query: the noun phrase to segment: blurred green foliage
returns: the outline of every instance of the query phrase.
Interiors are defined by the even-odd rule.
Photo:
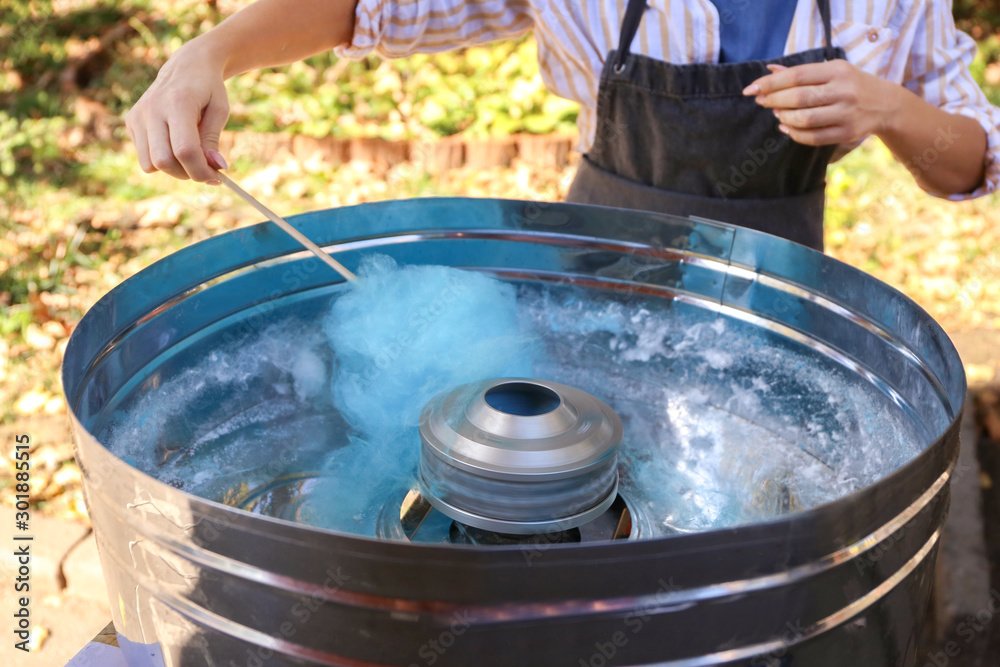
[[[411,57],[384,63],[374,56],[361,61],[341,63],[329,52],[285,68],[264,70],[241,76],[231,82],[232,129],[246,127],[261,130],[288,130],[316,135],[373,136],[412,136],[426,131],[432,136],[450,135],[475,125],[475,132],[501,134],[528,129],[517,119],[532,118],[528,123],[546,132],[575,119],[575,107],[550,102],[539,77],[533,42],[523,39],[486,48]],[[129,30],[73,76],[76,89],[117,115],[129,108],[149,85],[170,53],[190,38],[212,27],[224,17],[205,3],[170,3],[151,0],[96,0],[79,9],[57,15],[50,0],[6,0],[0,15],[0,39],[6,45],[0,57],[5,76],[0,76],[0,110],[17,120],[66,115],[64,74],[75,58],[87,50],[87,41],[99,38],[116,25],[127,24]]]
[[[433,138],[459,133],[475,136],[500,136],[518,132],[545,133],[574,127],[578,106],[549,94],[540,79],[534,41],[523,39],[451,52],[384,61],[373,56],[360,61],[340,62],[329,52],[278,70],[264,70],[248,73],[229,82],[231,109],[229,129],[251,129],[259,131],[290,131],[313,136],[405,138]]]
[[[0,137],[0,196],[27,204],[35,180],[56,187],[86,187],[88,166],[112,145],[127,139],[121,117],[141,96],[171,53],[188,40],[212,27],[224,18],[210,3],[155,0],[92,0],[57,13],[51,0],[3,0],[0,9]],[[257,71],[232,79],[228,84],[232,109],[228,129],[295,132],[318,137],[434,138],[459,133],[480,137],[505,135],[517,132],[543,133],[574,128],[578,105],[551,95],[541,83],[534,42],[527,38],[485,47],[385,61],[373,56],[360,61],[340,61],[330,52],[287,67]],[[93,142],[94,112],[105,129],[105,141]],[[88,132],[84,146],[66,141],[76,127]],[[83,114],[77,105],[85,99]]]
[[[524,39],[469,49],[384,62],[373,56],[358,62],[342,62],[329,52],[285,68],[260,70],[229,81],[232,112],[228,128],[302,133],[313,136],[407,138],[432,138],[459,133],[477,137],[500,136],[517,132],[543,133],[573,129],[578,105],[547,93],[539,74],[533,40]],[[211,28],[224,17],[209,2],[150,0],[96,0],[66,4],[70,9],[57,12],[51,0],[4,0],[0,8],[0,155],[0,196],[9,194],[17,187],[11,180],[45,178],[56,187],[76,182],[86,156],[59,145],[59,138],[82,121],[72,102],[81,96],[102,106],[114,141],[125,140],[120,116],[141,96],[171,52],[191,38]],[[994,103],[1000,103],[1000,84],[988,68],[1000,68],[1000,4],[992,0],[954,0],[955,15],[960,27],[976,34],[982,45],[972,71]],[[117,37],[98,48],[98,40],[117,28]]]
[[[3,0],[0,4],[0,180],[0,197],[28,204],[38,183],[43,187],[74,188],[83,194],[134,197],[149,196],[141,186],[119,184],[133,166],[120,160],[113,167],[107,159],[108,148],[126,140],[121,116],[144,92],[170,54],[184,42],[216,25],[223,17],[210,2],[143,0],[95,0],[62,4],[57,12],[51,0]],[[572,129],[578,112],[576,104],[554,96],[545,89],[538,69],[535,42],[528,38],[464,50],[385,61],[374,57],[348,62],[326,53],[286,67],[249,73],[229,81],[231,108],[230,129],[295,132],[313,136],[407,138],[429,139],[460,133],[474,137],[501,136],[518,132],[541,133]],[[992,101],[1000,105],[1000,5],[994,0],[955,0],[954,9],[959,26],[978,36],[981,47],[971,71]],[[103,140],[94,142],[95,125],[103,125]]]
[[[995,0],[953,0],[953,13],[959,29],[971,34],[978,40],[995,33],[1000,29],[1000,4]]]
[[[1000,106],[1000,33],[996,33],[979,42],[979,49],[970,70],[992,104]]]

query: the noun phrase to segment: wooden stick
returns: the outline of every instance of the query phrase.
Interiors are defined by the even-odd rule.
[[[282,218],[269,209],[238,185],[230,178],[220,170],[217,174],[221,181],[239,196],[300,243],[307,249],[347,280],[352,281],[358,280],[355,275]]]

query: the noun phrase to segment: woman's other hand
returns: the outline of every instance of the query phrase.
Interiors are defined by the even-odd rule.
[[[851,144],[875,134],[911,173],[924,190],[943,196],[970,193],[984,183],[987,137],[983,126],[974,118],[934,106],[904,87],[869,74],[842,59],[788,68],[775,65],[769,66],[771,73],[758,79],[746,87],[743,95],[753,95],[758,103],[773,110],[779,122],[779,129],[797,142],[808,145]]]
[[[832,60],[826,62],[801,65],[789,68],[778,65],[769,65],[771,73],[754,81],[743,91],[745,96],[753,95],[760,106],[772,109],[779,122],[779,129],[799,143],[813,146],[857,142],[869,135],[878,134],[887,127],[893,114],[898,112],[901,98],[896,92],[900,87],[863,71],[845,60]]]

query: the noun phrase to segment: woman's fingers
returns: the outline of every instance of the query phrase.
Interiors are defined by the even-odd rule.
[[[157,170],[153,166],[149,154],[145,131],[137,131],[134,126],[134,122],[130,122],[128,116],[126,119],[126,126],[131,139],[136,149],[137,155],[137,159],[143,172],[148,173],[152,173]]]
[[[757,103],[764,107],[776,109],[802,109],[822,107],[834,104],[838,101],[836,92],[831,85],[824,84],[822,85],[808,85],[781,90],[767,95],[759,95],[756,99]]]
[[[817,146],[850,142],[855,139],[856,129],[848,111],[844,104],[835,104],[818,108],[774,110],[775,115],[779,122],[779,130],[800,144]]]
[[[156,169],[176,178],[186,180],[190,177],[175,157],[170,139],[169,127],[165,121],[156,118],[147,128],[147,136],[149,144],[149,153],[152,164]]]
[[[175,106],[160,110],[148,100],[141,99],[126,117],[126,126],[135,146],[140,167],[147,173],[160,171],[179,179],[191,179],[212,184],[220,184],[213,165],[206,155],[206,150],[217,150],[220,133],[228,118],[228,104],[225,100],[220,104],[211,104],[202,112],[201,108],[185,109]],[[194,120],[200,117],[203,121],[200,125]]]
[[[839,125],[846,118],[847,110],[840,105],[834,104],[826,106],[811,108],[775,109],[774,114],[781,124],[800,130],[807,130],[823,128]]]
[[[835,126],[816,129],[802,129],[794,128],[781,124],[778,129],[788,135],[795,141],[801,144],[813,146],[820,146],[834,144],[846,143],[852,140],[845,128],[841,126]]]
[[[229,167],[227,162],[223,156],[218,151],[214,150],[206,149],[205,153],[209,164],[211,166],[215,169],[228,169]]]
[[[747,86],[743,91],[744,96],[752,96],[767,95],[776,91],[802,86],[808,86],[826,83],[832,77],[833,71],[829,62],[800,65],[775,71],[758,79]]]
[[[167,122],[173,156],[178,161],[188,177],[195,181],[219,183],[216,173],[209,165],[203,151],[197,125],[193,122],[188,114],[178,114],[174,119]]]
[[[228,120],[229,114],[229,108],[225,93],[224,87],[220,94],[213,95],[209,103],[203,111],[199,125],[200,140],[203,147],[208,150],[218,150],[220,135]]]
[[[126,115],[126,125],[135,144],[140,165],[147,172],[158,170],[179,179],[189,179],[214,184],[220,183],[216,169],[220,161],[212,158],[212,152],[217,151],[220,134],[229,116],[228,102],[223,73],[223,62],[198,47],[198,39],[179,48],[160,70],[155,80]]]

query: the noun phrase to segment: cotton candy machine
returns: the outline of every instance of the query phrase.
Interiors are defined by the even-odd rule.
[[[198,243],[159,262],[114,289],[83,318],[66,349],[63,378],[119,640],[131,665],[712,665],[913,666],[956,454],[965,380],[959,357],[938,324],[903,295],[848,266],[777,238],[713,222],[587,206],[494,200],[430,199],[371,204],[298,216],[293,223],[352,270],[377,254],[403,266],[460,267],[440,283],[441,301],[349,343],[370,348],[367,366],[351,357],[343,335],[353,289],[271,225],[258,225]],[[460,344],[422,366],[403,359],[443,312],[462,308],[449,327]],[[495,302],[461,295],[471,284],[491,288]]]

